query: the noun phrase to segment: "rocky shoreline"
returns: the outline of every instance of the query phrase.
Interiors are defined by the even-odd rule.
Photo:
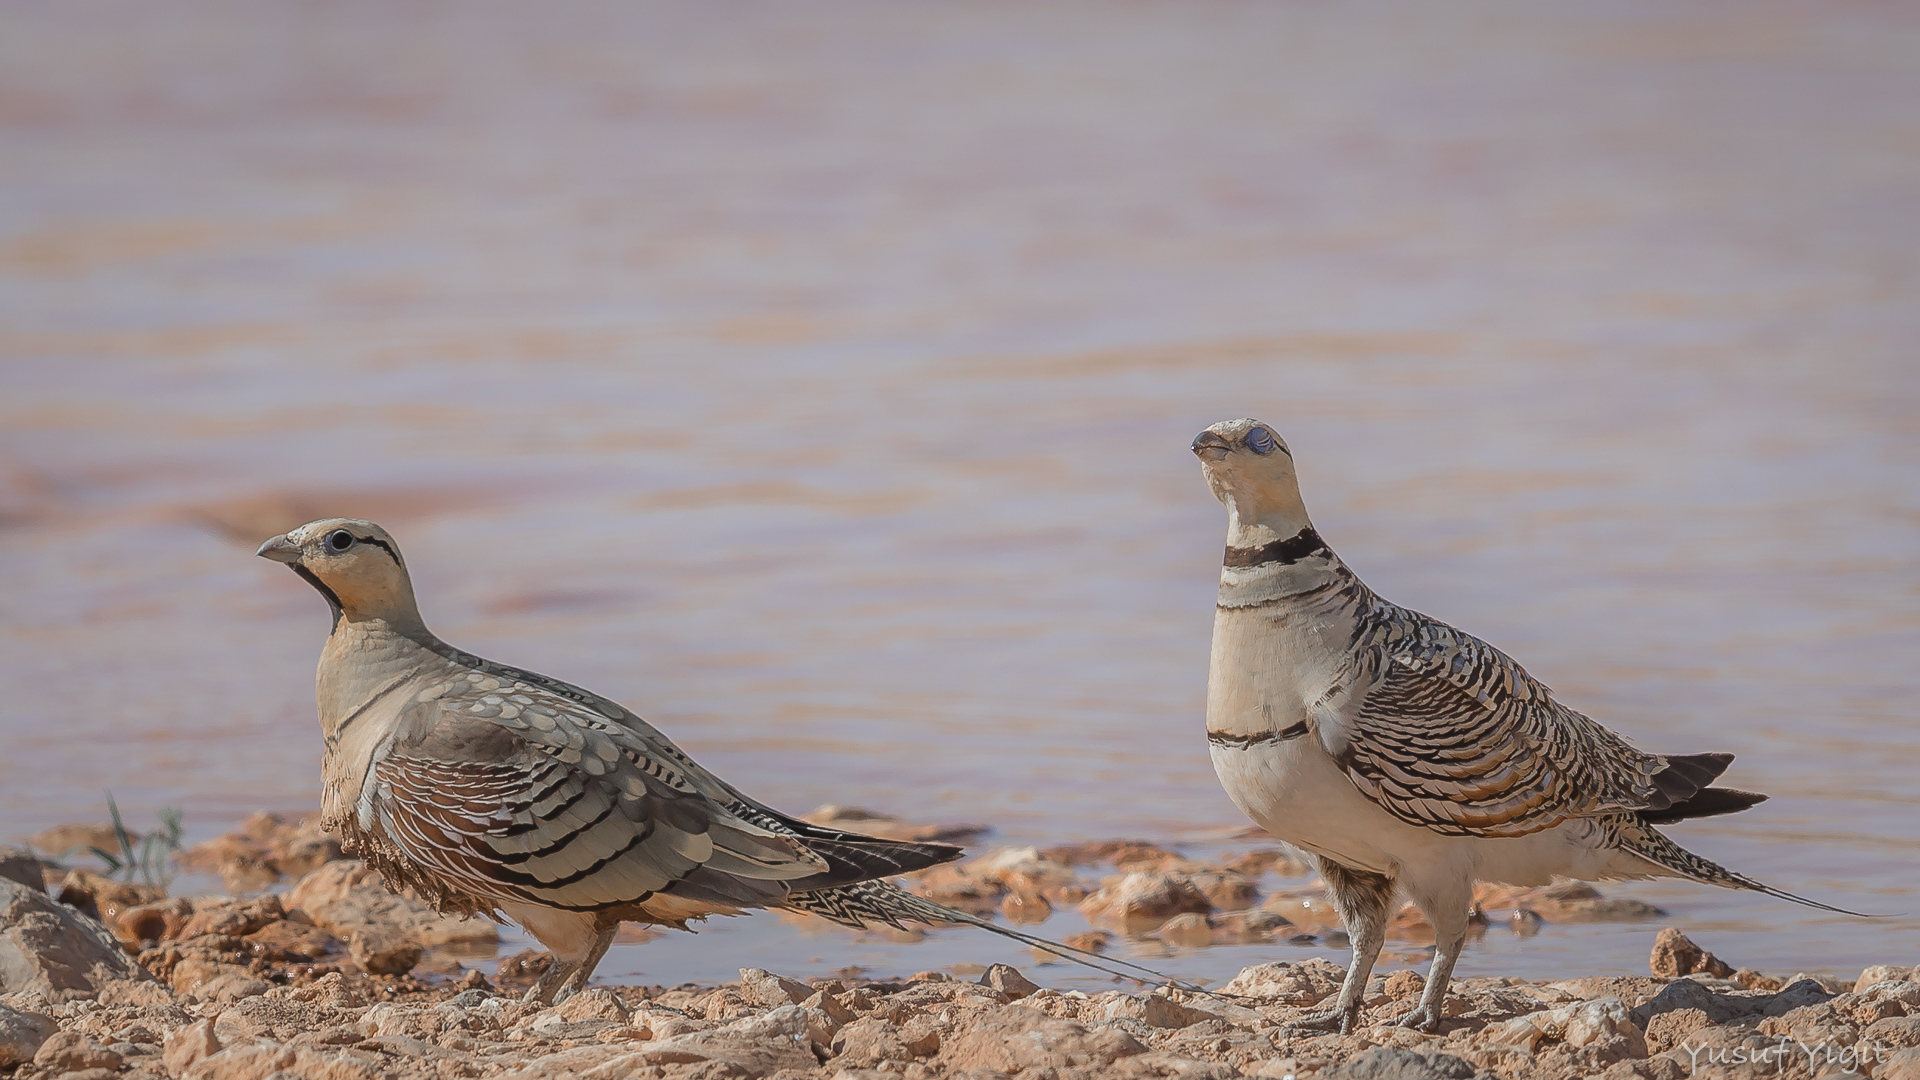
[[[1460,978],[1439,1031],[1429,1036],[1393,1026],[1424,985],[1417,971],[1389,971],[1372,979],[1362,1028],[1351,1035],[1315,1035],[1289,1027],[1338,990],[1342,968],[1322,958],[1249,966],[1212,996],[1171,989],[1055,990],[1002,963],[973,979],[934,970],[899,979],[817,978],[804,982],[754,968],[721,986],[596,987],[546,1009],[517,1000],[547,963],[543,952],[504,958],[491,976],[460,963],[498,944],[491,922],[447,917],[386,888],[309,823],[259,814],[240,831],[190,850],[182,861],[254,896],[175,897],[85,871],[47,872],[34,855],[0,853],[0,1075],[25,1080],[180,1077],[196,1080],[629,1077],[686,1080],[937,1078],[1060,1080],[1265,1077],[1643,1078],[1855,1075],[1920,1080],[1920,968],[1872,966],[1850,981],[1734,969],[1669,928],[1654,946],[1649,974],[1534,982],[1511,978]],[[1100,927],[1073,944],[1099,950],[1117,933],[1175,944],[1338,939],[1339,928],[1310,889],[1260,894],[1259,878],[1288,858],[1270,847],[1204,865],[1138,840],[1006,850],[920,874],[911,887],[943,902],[1029,924],[1072,904]],[[1532,922],[1644,919],[1658,911],[1570,885],[1540,890],[1483,890],[1479,912],[1524,930]],[[828,807],[815,814],[869,831],[925,836],[927,828]],[[1403,911],[1394,934],[1417,943],[1425,926]]]

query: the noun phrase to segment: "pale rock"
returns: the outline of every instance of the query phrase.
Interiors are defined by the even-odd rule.
[[[1220,914],[1211,918],[1212,941],[1216,943],[1251,943],[1272,940],[1275,935],[1292,927],[1292,923],[1284,916],[1276,912],[1259,909]]]
[[[383,1002],[373,1006],[360,1016],[355,1025],[358,1031],[369,1038],[396,1035],[412,1035],[417,1029],[416,1010],[392,1002]]]
[[[750,998],[761,1005],[770,1008],[801,1003],[811,996],[813,992],[811,988],[793,979],[771,973],[762,968],[740,969],[741,984]]]
[[[1868,1026],[1861,1034],[1862,1039],[1871,1044],[1900,1049],[1920,1047],[1920,1016],[1901,1016],[1880,1019]]]
[[[358,931],[398,929],[424,947],[460,944],[498,944],[498,933],[491,921],[442,915],[420,901],[388,892],[376,873],[357,860],[338,860],[326,863],[306,875],[285,899],[289,910],[303,911],[312,923],[349,942]]]
[[[1563,882],[1527,891],[1523,910],[1549,923],[1562,924],[1642,921],[1666,916],[1666,912],[1657,906],[1636,899],[1604,897],[1592,886],[1583,882]]]
[[[598,1038],[608,1031],[629,1026],[629,1021],[605,1019],[594,1017],[570,1021],[557,1007],[541,1011],[506,1033],[508,1038],[531,1038],[560,1041],[575,1041]]]
[[[1481,1035],[1486,1041],[1523,1047],[1530,1052],[1537,1051],[1543,1043],[1562,1043],[1571,1048],[1591,1048],[1599,1059],[1608,1062],[1629,1058],[1637,1059],[1647,1057],[1647,1047],[1643,1031],[1630,1019],[1624,1003],[1618,998],[1608,997],[1524,1015],[1490,1026]]]
[[[942,1064],[951,1076],[974,1070],[987,1069],[1009,1074],[1046,1069],[1099,1068],[1145,1052],[1146,1048],[1131,1035],[1112,1027],[1090,1029],[1078,1022],[1056,1018],[1024,1005],[1006,1005],[985,1013],[973,1027],[956,1035],[947,1044]]]
[[[19,1011],[0,1004],[0,1070],[30,1061],[43,1043],[59,1029],[56,1021],[35,1011]]]
[[[176,1029],[165,1036],[162,1047],[162,1055],[169,1076],[180,1076],[199,1061],[220,1051],[223,1047],[215,1032],[215,1020],[203,1019],[190,1025]]]
[[[627,1023],[631,1018],[631,1012],[611,990],[595,987],[577,992],[555,1008],[556,1014],[566,1021],[603,1020]]]
[[[635,1012],[629,1024],[637,1030],[646,1030],[652,1040],[661,1040],[696,1032],[711,1030],[714,1025],[707,1021],[688,1017],[679,1013],[643,1008]]]
[[[942,1044],[941,1035],[935,1020],[928,1016],[915,1017],[900,1028],[899,1041],[914,1058],[929,1057],[938,1053]]]
[[[497,1065],[479,1075],[500,1080],[627,1080],[631,1077],[656,1077],[661,1075],[660,1064],[649,1062],[644,1054],[630,1045],[597,1045],[576,1047],[524,1060],[517,1060]],[[724,1062],[718,1070],[699,1069],[691,1075],[728,1080],[744,1080],[761,1074],[745,1070],[727,1068]],[[664,1064],[669,1068],[674,1064],[707,1061],[703,1058],[685,1057]],[[441,1072],[443,1076],[460,1074]],[[686,1070],[678,1073],[686,1077]]]
[[[1104,886],[1081,902],[1080,911],[1090,921],[1104,921],[1118,924],[1126,929],[1144,931],[1158,927],[1177,914],[1192,912],[1205,915],[1214,905],[1182,876],[1136,871],[1127,874],[1118,881]]]
[[[37,1050],[32,1060],[36,1067],[49,1073],[56,1074],[89,1069],[119,1070],[123,1062],[122,1056],[76,1031],[60,1031],[48,1037]]]
[[[53,900],[46,893],[15,881],[0,879],[0,995],[36,989],[54,1001],[95,997],[102,987],[116,981],[152,979],[127,953],[115,936],[100,922]]]
[[[175,1005],[176,997],[165,984],[151,980],[113,982],[102,987],[95,1000],[104,1006],[118,1007],[151,1008]]]
[[[1902,1050],[1889,1055],[1879,1062],[1873,1072],[1874,1080],[1920,1080],[1920,1048]]]
[[[824,1010],[801,1006],[807,1020],[807,1036],[811,1047],[816,1056],[830,1056],[833,1039],[844,1026],[842,1022]]]
[[[721,987],[697,998],[687,1006],[688,1012],[702,1015],[705,1019],[717,1021],[729,1021],[758,1014],[760,1008],[744,994],[729,987]]]
[[[324,1028],[342,1021],[342,1013],[330,1006],[319,1002],[302,1001],[276,991],[269,994],[247,998],[220,1009],[214,1019],[213,1033],[221,1044],[264,1039],[285,1042],[307,1032]],[[384,1003],[369,1012],[383,1009],[396,1014],[400,1007]]]
[[[820,1012],[835,1031],[857,1019],[857,1014],[837,997],[822,990],[814,993],[800,1004],[807,1009]]]
[[[194,914],[194,903],[188,898],[169,898],[131,907],[120,912],[110,928],[125,942],[132,946],[139,946],[144,943],[178,939]]]
[[[400,975],[409,972],[420,960],[424,952],[422,945],[408,930],[399,927],[383,928],[368,927],[354,932],[349,940],[349,952],[355,963],[363,972],[376,975]]]
[[[1100,1070],[1099,1080],[1224,1080],[1239,1080],[1244,1074],[1229,1065],[1187,1057],[1168,1051],[1150,1051],[1122,1059]],[[1077,1078],[1085,1074],[1076,1069],[1064,1074]]]
[[[1858,995],[1864,999],[1876,1002],[1899,1002],[1909,1014],[1920,1013],[1920,982],[1905,978],[1877,982]]]
[[[1677,928],[1669,927],[1659,931],[1648,962],[1654,977],[1675,978],[1697,973],[1702,973],[1722,978],[1732,977],[1735,969],[1698,946]]]
[[[1354,1057],[1345,1064],[1318,1074],[1327,1080],[1470,1080],[1480,1074],[1474,1066],[1461,1058],[1445,1053],[1423,1054],[1407,1048],[1376,1046]]]
[[[57,897],[62,904],[73,907],[111,927],[118,915],[127,909],[162,899],[165,893],[159,887],[118,880],[104,874],[84,869],[68,871],[61,882]]]
[[[1162,989],[1155,991],[1153,996],[1166,996],[1197,1012],[1240,1028],[1255,1030],[1271,1026],[1272,1021],[1255,1010],[1236,1003],[1215,997],[1171,992]]]
[[[1755,989],[1772,991],[1782,989],[1786,984],[1781,980],[1754,969],[1737,969],[1731,978],[1741,989]]]
[[[897,1028],[884,1020],[870,1017],[857,1020],[842,1027],[830,1038],[829,1050],[841,1067],[871,1067],[887,1061],[903,1062],[910,1061],[913,1056],[899,1037]]]
[[[1053,913],[1052,903],[1042,894],[1029,891],[1009,891],[1000,902],[1000,913],[1012,923],[1020,925],[1032,925],[1046,922]],[[1063,900],[1076,900],[1084,898],[1086,892],[1082,891],[1071,897],[1062,896]]]
[[[181,1080],[264,1080],[284,1073],[305,1080],[386,1080],[388,1074],[374,1054],[335,1047],[325,1050],[268,1043],[252,1043],[227,1047],[197,1061],[182,1072],[173,1074]]]
[[[1107,1002],[1100,1020],[1111,1021],[1126,1019],[1137,1021],[1153,1028],[1177,1029],[1217,1018],[1214,1014],[1171,999],[1163,994],[1153,993],[1144,995],[1122,995]]]
[[[1344,969],[1321,957],[1302,961],[1269,963],[1247,967],[1220,989],[1221,994],[1263,999],[1271,1004],[1294,1006],[1312,1005],[1337,992],[1344,977]]]
[[[997,882],[1010,889],[1033,892],[1072,884],[1077,877],[1069,864],[1044,857],[1034,846],[996,848],[968,863],[964,867],[973,876]]]
[[[1017,1000],[1028,996],[1042,989],[1027,978],[1017,969],[1004,963],[994,963],[978,980],[979,984],[999,991],[1009,1000]]]
[[[205,897],[189,902],[191,915],[174,936],[189,938],[210,934],[234,937],[245,937],[285,918],[286,913],[277,895],[270,894],[251,901],[241,901],[228,898]],[[138,908],[123,913],[123,920]]]
[[[1873,965],[1864,969],[1853,987],[1853,993],[1861,993],[1878,983],[1902,981],[1913,981],[1920,982],[1920,967],[1913,968],[1885,965]]]
[[[1232,869],[1206,868],[1188,872],[1182,875],[1188,884],[1209,900],[1214,909],[1222,911],[1241,911],[1251,908],[1261,897],[1253,878]]]
[[[1813,979],[1802,979],[1791,982],[1787,987],[1770,995],[1763,995],[1756,999],[1760,1002],[1759,1014],[1769,1017],[1783,1016],[1797,1009],[1826,1002],[1836,996],[1836,992]]]
[[[1153,935],[1172,945],[1191,947],[1201,947],[1212,943],[1213,932],[1206,915],[1189,912],[1174,916],[1155,930]]]
[[[1645,1037],[1650,1053],[1661,1053],[1681,1045],[1694,1031],[1710,1026],[1712,1022],[1705,1012],[1696,1008],[1681,1008],[1652,1015],[1645,1026]]]
[[[1841,977],[1801,972],[1793,975],[1785,980],[1786,985],[1807,981],[1812,982],[1830,994],[1839,994],[1849,992],[1853,983]]]
[[[241,972],[224,972],[192,988],[192,997],[199,1001],[222,1002],[234,1002],[244,998],[263,994],[272,989],[271,984]]]
[[[1381,1005],[1393,1001],[1419,996],[1424,989],[1424,979],[1417,971],[1401,970],[1386,974],[1377,974],[1370,978],[1363,997],[1363,1003],[1369,1007]]]
[[[1775,993],[1745,992],[1718,993],[1693,979],[1676,979],[1651,999],[1631,1010],[1629,1018],[1644,1029],[1654,1015],[1681,1009],[1696,1009],[1703,1013],[1716,1025],[1739,1018],[1755,1016],[1778,1017],[1796,1009],[1825,1002],[1834,996],[1812,980],[1798,981]]]
[[[1567,995],[1567,1000],[1586,1000],[1607,996],[1619,997],[1633,1007],[1651,1000],[1666,988],[1671,980],[1657,979],[1646,976],[1587,976],[1546,983],[1538,989]]]
[[[249,978],[249,970],[241,965],[195,956],[191,956],[174,964],[170,976],[170,986],[176,994],[198,996],[201,988],[225,977]]]
[[[669,1065],[711,1061],[723,1062],[748,1075],[757,1076],[783,1069],[811,1070],[819,1064],[812,1050],[813,1038],[810,1030],[822,1020],[798,1005],[787,1005],[760,1015],[739,1020],[719,1029],[655,1039],[635,1046],[634,1064]]]

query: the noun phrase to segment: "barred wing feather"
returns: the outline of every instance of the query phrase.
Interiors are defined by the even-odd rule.
[[[715,874],[739,880],[738,900],[756,904],[785,894],[783,883],[822,875],[829,865],[797,840],[742,819],[695,787],[681,763],[659,761],[642,741],[603,718],[526,686],[502,712],[500,695],[471,690],[412,705],[396,741],[374,759],[364,797],[385,834],[412,859],[452,879],[474,895],[498,902],[528,902],[575,910],[595,910],[638,902],[691,879],[711,893]]]
[[[1343,761],[1351,779],[1363,793],[1401,820],[1445,834],[1508,838],[1542,831],[1571,818],[1664,804],[1665,797],[1652,778],[1667,768],[1666,759],[1640,752],[1596,722],[1553,701],[1549,691],[1504,654],[1481,641],[1410,612],[1401,612],[1397,621],[1420,620],[1421,625],[1375,633],[1370,678],[1349,705]]]

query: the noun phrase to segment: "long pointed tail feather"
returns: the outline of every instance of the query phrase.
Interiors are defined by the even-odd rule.
[[[992,921],[916,896],[881,878],[843,887],[793,894],[786,903],[787,908],[811,912],[838,923],[860,929],[875,921],[900,929],[903,922],[932,923],[954,923],[977,927],[1083,966],[1136,982],[1159,982],[1185,991],[1215,997],[1223,996],[1204,988],[1146,967],[1000,926]]]
[[[1780,890],[1721,866],[1684,849],[1660,832],[1641,816],[1622,817],[1611,831],[1617,847],[1693,881],[1725,888],[1754,891],[1813,908],[1864,918],[1886,917],[1853,911]]]

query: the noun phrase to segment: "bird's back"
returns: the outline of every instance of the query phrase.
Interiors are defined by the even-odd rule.
[[[323,693],[322,718],[329,721],[328,822],[389,877],[458,910],[489,910],[508,903],[587,911],[619,911],[627,918],[675,922],[694,914],[782,904],[792,893],[916,870],[958,856],[958,848],[885,840],[811,826],[765,807],[705,770],[655,728],[615,703],[569,683],[465,654],[436,640],[376,641],[364,634],[328,654],[357,668],[353,677],[332,680],[367,696],[357,703]]]

